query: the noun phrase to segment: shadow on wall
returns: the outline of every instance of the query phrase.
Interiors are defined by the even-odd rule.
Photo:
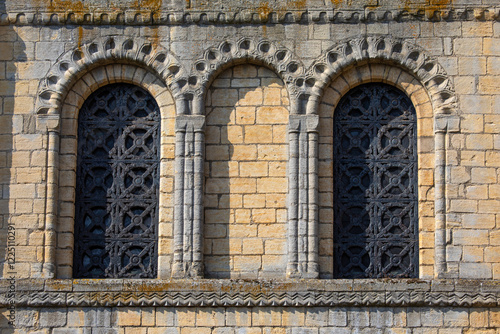
[[[29,116],[19,115],[14,115],[14,98],[16,94],[17,64],[27,60],[25,43],[19,37],[13,26],[7,25],[0,28],[0,146],[0,225],[1,229],[0,238],[0,274],[2,278],[14,277],[18,275],[15,260],[15,245],[19,244],[21,240],[16,240],[15,227],[15,221],[12,217],[14,213],[9,211],[14,205],[9,205],[10,194],[16,191],[9,183],[17,184],[13,170],[14,135],[24,131],[23,127]],[[16,309],[13,305],[11,308],[3,308],[0,314],[0,333],[14,333],[14,324],[16,320]],[[6,303],[16,302],[15,287],[15,281],[13,278],[11,288],[6,296]],[[0,15],[6,12],[6,0],[0,0]]]
[[[206,161],[204,244],[205,278],[242,278],[247,279],[270,278],[283,278],[285,274],[286,260],[286,194],[288,188],[286,174],[286,153],[287,149],[286,132],[288,120],[288,100],[283,83],[274,72],[264,67],[249,64],[235,66],[221,73],[213,83],[207,96],[206,111]]]
[[[234,146],[228,138],[228,128],[234,123],[235,107],[238,102],[238,94],[233,95],[228,94],[223,101],[207,101],[206,120],[207,127],[206,134],[206,163],[207,163],[204,205],[205,209],[204,240],[205,278],[230,278],[232,269],[231,262],[230,241],[229,237],[231,210],[230,162],[233,158]],[[217,88],[217,83],[224,78],[224,72],[219,80],[212,85]]]

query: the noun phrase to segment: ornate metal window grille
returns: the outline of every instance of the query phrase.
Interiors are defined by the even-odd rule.
[[[85,102],[79,114],[76,201],[75,239],[74,262],[74,278],[155,278],[157,274],[157,249],[159,170],[160,119],[158,106],[152,96],[143,89],[129,84],[114,84],[103,87],[92,94]]]
[[[334,275],[339,278],[418,277],[417,143],[415,110],[410,100],[403,92],[389,85],[377,83],[371,83],[358,86],[350,91],[341,100],[335,111],[334,118],[334,234]]]

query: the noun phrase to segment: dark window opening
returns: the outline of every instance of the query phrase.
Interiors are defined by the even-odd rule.
[[[334,116],[334,226],[334,274],[336,278],[349,278],[418,277],[418,212],[417,189],[417,130],[415,109],[410,100],[402,91],[389,85],[378,83],[369,83],[354,88],[343,97],[336,108]]]
[[[159,177],[160,119],[158,106],[152,96],[142,88],[127,84],[112,84],[97,90],[86,100],[80,112],[78,122],[78,142],[75,223],[74,278],[155,278],[157,274],[158,207]]]

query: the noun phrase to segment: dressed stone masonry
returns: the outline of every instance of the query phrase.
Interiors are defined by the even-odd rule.
[[[174,262],[172,270],[174,277],[203,277],[202,249],[203,193],[203,171],[204,141],[203,118],[204,108],[203,97],[207,88],[222,68],[248,60],[257,61],[277,69],[287,86],[290,97],[289,148],[289,189],[288,256],[287,277],[319,277],[318,258],[317,221],[318,217],[317,176],[317,128],[319,120],[315,114],[326,85],[337,75],[354,64],[369,63],[376,60],[399,64],[415,75],[426,87],[430,94],[436,119],[442,123],[444,118],[452,118],[453,127],[436,127],[436,148],[443,146],[442,130],[457,130],[459,121],[455,116],[456,100],[454,91],[441,66],[421,49],[407,42],[384,37],[370,37],[351,40],[333,47],[305,72],[300,61],[296,60],[290,51],[266,40],[256,41],[251,39],[229,40],[207,50],[203,59],[196,62],[192,74],[186,74],[176,57],[166,51],[153,49],[149,42],[112,37],[107,39],[101,39],[65,53],[49,71],[47,78],[40,83],[36,109],[40,116],[56,114],[60,101],[83,68],[97,68],[99,64],[122,59],[145,65],[167,81],[176,101],[177,114],[194,116],[178,117],[176,124],[176,163],[174,245]],[[436,206],[438,210],[436,218],[436,276],[445,275],[445,231],[446,221],[442,213],[445,193],[441,184],[446,179],[443,156],[436,149]],[[53,270],[54,253],[50,242],[46,260],[45,277],[54,277]],[[55,215],[48,212],[47,234],[51,235],[50,219]],[[307,116],[294,116],[303,113]]]
[[[498,334],[500,323],[500,115],[500,6],[494,1],[336,1],[314,0],[255,1],[245,0],[163,0],[5,1],[0,6],[0,250],[3,279],[0,283],[0,331],[55,334],[89,332],[128,333],[312,333],[316,334],[361,332]],[[133,84],[149,92],[158,105],[160,118],[158,222],[158,275],[156,279],[73,279],[73,260],[79,111],[90,95],[108,84]],[[335,280],[335,227],[335,186],[334,154],[339,138],[334,138],[334,113],[342,98],[359,85],[371,83],[390,85],[406,95],[415,109],[417,154],[418,257],[418,279]],[[16,329],[9,322],[13,304],[16,312]]]

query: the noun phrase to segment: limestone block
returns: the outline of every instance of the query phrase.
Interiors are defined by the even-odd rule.
[[[274,223],[276,224],[259,224],[258,227],[258,233],[259,237],[274,238],[281,238],[286,235],[286,226],[283,224],[278,224]]]
[[[278,309],[268,307],[259,308],[252,311],[252,326],[281,326],[281,314]]]
[[[239,106],[235,108],[236,113],[235,120],[236,124],[246,125],[247,124],[254,124],[255,122],[256,108],[254,107],[247,107]]]
[[[500,89],[500,76],[496,76],[490,75],[488,76],[483,76],[479,78],[479,91],[484,94],[496,94]]]
[[[487,199],[489,198],[488,193],[488,186],[486,185],[482,185],[480,186],[467,186],[465,190],[466,192],[466,197],[469,199]]]
[[[252,144],[267,143],[272,141],[272,126],[268,125],[255,125],[253,126],[247,126],[245,129],[245,133],[244,140],[246,144]]]
[[[238,101],[239,105],[244,106],[258,106],[262,105],[263,101],[263,90],[260,88],[240,88],[238,91]]]
[[[243,254],[256,255],[265,253],[264,252],[263,243],[262,239],[255,239],[251,238],[253,239],[243,239],[242,243],[243,249]]]
[[[225,324],[225,313],[223,309],[217,308],[200,308],[196,314],[196,326],[209,327],[223,327]]]
[[[481,50],[482,48],[482,38],[479,38],[475,37],[473,38],[465,38],[455,39],[454,42],[454,46],[455,54],[459,55],[460,56],[473,56],[477,54],[477,50]]]
[[[257,158],[257,145],[232,145],[231,150],[231,159],[234,160],[256,160]],[[277,159],[273,159],[271,160],[275,160]],[[208,151],[207,154],[208,156]]]
[[[492,75],[500,75],[500,57],[488,57],[487,60],[487,74]],[[500,54],[500,53],[497,53],[497,55]]]
[[[252,220],[257,223],[272,223],[276,221],[276,210],[272,209],[253,209],[252,212]],[[263,237],[265,235],[260,235],[260,233],[259,232],[259,236]]]
[[[471,246],[464,246],[463,249],[463,261],[468,262],[482,262],[484,259],[484,249],[483,247]]]
[[[256,177],[267,176],[268,174],[268,162],[240,162],[239,164],[240,172],[240,176],[245,177]]]
[[[488,326],[488,313],[486,309],[481,308],[477,309],[470,310],[469,315],[469,319],[471,327],[479,328],[483,328]]]
[[[479,229],[469,230],[462,229],[458,230],[453,230],[453,236],[454,244],[459,245],[489,245],[489,239],[488,230],[483,230]]]
[[[479,214],[468,214],[463,216],[462,220],[462,224],[463,228],[470,229],[468,228],[477,229],[486,229],[493,228],[495,225],[495,215],[491,214],[487,214],[481,213]]]
[[[258,145],[258,159],[261,160],[287,160],[286,152],[286,148],[282,146],[260,144],[262,145]]]
[[[240,238],[257,237],[257,227],[259,227],[255,224],[249,224],[248,225],[249,221],[243,221],[230,227],[230,238]]]
[[[480,95],[461,95],[461,102],[463,110],[468,113],[483,113],[483,114],[492,112],[491,106],[492,104],[492,100],[490,96]]]
[[[211,105],[216,107],[221,106],[233,106],[238,99],[238,90],[236,89],[217,89],[212,92],[211,101]],[[214,124],[209,122],[209,115],[207,115],[207,125],[210,124]]]
[[[67,314],[65,310],[58,310],[46,309],[48,310],[44,310],[40,311],[40,317],[39,322],[41,327],[44,328],[51,327],[49,328],[57,327],[61,327],[66,325],[67,323]]]
[[[484,263],[459,263],[459,277],[466,279],[492,279],[492,269],[490,264]]]
[[[474,183],[484,184],[485,183],[496,183],[497,179],[497,175],[496,170],[495,168],[489,168],[473,167],[471,170],[471,181]]]
[[[260,194],[245,194],[243,198],[243,206],[246,208],[265,208],[266,206],[266,197]]]
[[[461,200],[455,199],[457,200],[451,200],[450,203],[450,210],[456,212],[464,212],[473,213],[477,212],[478,203],[474,200]]]
[[[500,263],[500,247],[486,247],[484,250],[484,260],[485,262],[489,262]]]

